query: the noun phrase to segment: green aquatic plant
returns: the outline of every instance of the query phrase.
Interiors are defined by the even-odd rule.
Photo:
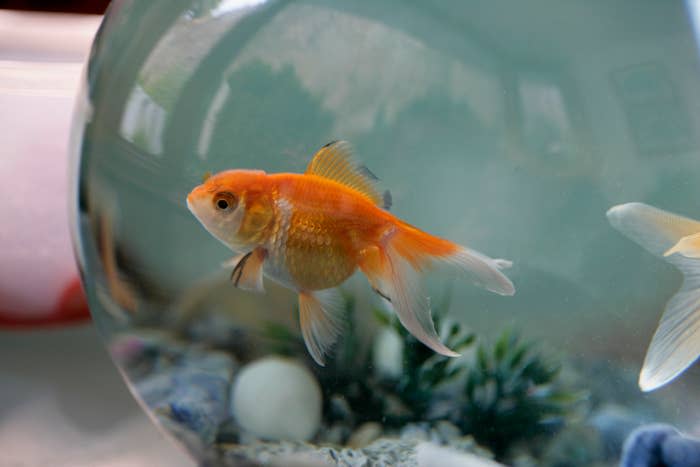
[[[497,457],[502,458],[512,446],[540,436],[554,434],[563,424],[566,418],[583,398],[584,393],[565,388],[560,382],[561,365],[544,356],[532,342],[524,342],[513,330],[505,330],[492,346],[482,343],[478,346],[473,363],[465,369],[465,380],[461,396],[462,400],[457,415],[453,421],[463,432],[471,434],[477,441],[491,449]]]
[[[323,369],[309,362],[309,367],[316,373],[324,393],[324,421],[327,428],[342,426],[345,434],[338,442],[344,442],[353,430],[367,422],[379,422],[386,431],[399,431],[409,423],[435,425],[444,420],[455,425],[463,435],[471,435],[480,445],[489,449],[500,459],[506,459],[514,446],[522,446],[532,439],[555,435],[570,415],[574,412],[584,393],[566,388],[560,377],[562,365],[544,354],[534,342],[523,341],[513,330],[505,330],[494,342],[480,341],[475,334],[459,323],[450,323],[438,312],[432,316],[446,346],[464,355],[455,359],[436,354],[409,334],[395,317],[383,311],[376,310],[374,315],[383,331],[390,330],[400,342],[400,371],[394,374],[383,374],[374,366],[371,347],[357,327],[354,297],[346,296],[346,328],[333,356]],[[297,336],[294,342],[283,345],[287,352],[304,348]],[[289,334],[275,332],[278,343],[292,340]],[[448,308],[444,303],[438,310]]]
[[[464,370],[455,360],[439,355],[418,341],[395,319],[390,319],[378,312],[376,317],[401,337],[402,345],[402,371],[396,380],[387,379],[383,380],[384,388],[393,392],[404,405],[411,408],[409,418],[394,420],[398,423],[413,421],[423,421],[438,418],[432,412],[436,394],[447,385],[454,382]],[[476,335],[457,323],[444,324],[441,315],[437,314],[434,318],[437,329],[443,329],[441,337],[446,346],[458,352],[465,352],[473,345],[476,339]]]

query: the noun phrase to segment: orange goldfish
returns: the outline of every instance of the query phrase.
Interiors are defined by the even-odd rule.
[[[700,222],[661,210],[642,203],[629,203],[612,207],[606,214],[612,226],[639,244],[649,252],[666,260],[682,272],[684,280],[680,289],[669,301],[663,314],[647,351],[639,378],[639,386],[644,391],[650,391],[660,387],[676,378],[700,356]]]
[[[492,258],[417,229],[388,212],[389,196],[379,190],[377,180],[369,170],[354,161],[348,142],[339,141],[327,144],[314,155],[304,174],[284,173],[270,174],[256,170],[228,170],[209,177],[189,193],[186,201],[191,212],[211,234],[239,254],[233,260],[232,280],[238,288],[263,292],[263,275],[298,292],[300,322],[303,338],[313,359],[320,365],[343,329],[343,305],[337,288],[358,269],[364,273],[374,291],[391,304],[403,326],[419,340],[441,355],[459,356],[440,342],[432,320],[428,298],[421,291],[418,277],[433,265],[444,264],[457,271],[470,273],[478,284],[491,291],[504,295],[514,295],[514,285],[500,270],[511,266],[509,261]]]

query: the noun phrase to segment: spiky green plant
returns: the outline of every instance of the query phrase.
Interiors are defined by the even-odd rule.
[[[465,369],[466,377],[458,416],[453,420],[462,431],[471,434],[480,443],[490,448],[498,458],[502,458],[511,446],[547,434],[553,434],[563,423],[583,394],[563,388],[558,379],[562,366],[544,357],[531,342],[523,342],[515,332],[504,331],[491,347],[483,343],[478,346],[473,364]]]
[[[412,421],[428,420],[434,417],[430,415],[431,404],[434,400],[435,393],[448,383],[452,382],[461,375],[463,368],[455,364],[454,360],[443,356],[436,353],[417,340],[399,324],[397,320],[393,320],[393,328],[403,339],[403,372],[396,382],[389,382],[389,389],[393,390],[404,404],[411,408]],[[475,334],[465,330],[457,322],[445,326],[443,334],[443,340],[446,346],[458,352],[463,352],[473,345],[476,339]],[[442,319],[437,315],[435,319],[436,325],[440,329]]]
[[[500,459],[504,459],[510,448],[533,438],[555,433],[582,397],[582,393],[566,389],[559,381],[560,365],[545,357],[532,342],[524,342],[511,330],[504,331],[492,345],[481,341],[475,350],[476,335],[457,323],[447,324],[439,312],[434,315],[435,327],[442,330],[441,339],[447,346],[461,353],[474,353],[471,364],[464,359],[452,359],[437,354],[418,341],[391,315],[377,310],[375,316],[380,324],[390,328],[400,336],[402,343],[402,373],[395,378],[374,375],[370,353],[363,346],[354,325],[355,302],[351,297],[346,297],[346,313],[348,325],[334,355],[323,369],[310,364],[319,379],[324,393],[324,420],[329,425],[340,422],[352,428],[369,421],[379,422],[385,427],[398,429],[411,422],[435,422],[448,419],[466,435],[472,435],[481,445],[490,449]],[[303,343],[296,337],[296,342],[282,346],[288,351],[294,348],[303,349]],[[291,338],[278,332],[274,337],[283,342]]]

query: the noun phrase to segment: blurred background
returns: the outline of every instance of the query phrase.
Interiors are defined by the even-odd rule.
[[[3,130],[3,143],[0,149],[0,242],[0,359],[0,466],[91,466],[192,465],[188,458],[161,434],[135,402],[100,341],[87,312],[70,243],[67,206],[68,150],[71,116],[81,72],[108,0],[63,1],[8,1],[0,2],[0,125]]]

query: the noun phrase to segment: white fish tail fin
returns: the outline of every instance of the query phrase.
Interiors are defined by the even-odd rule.
[[[700,232],[700,222],[667,212],[645,204],[635,202],[614,206],[607,211],[607,217],[613,227],[653,254],[662,257],[671,248],[675,246],[682,238]]]
[[[299,302],[300,324],[304,340],[307,348],[314,361],[321,366],[325,366],[325,357],[328,353],[342,331],[344,320],[344,303],[338,289],[327,289],[320,291],[299,293]]]
[[[676,267],[683,273],[684,279],[682,287],[669,301],[653,337],[646,355],[639,379],[640,388],[644,391],[654,390],[673,380],[692,364],[700,354],[700,259],[700,247],[697,243],[697,235],[700,231],[700,222],[670,213],[641,203],[631,203],[613,207],[608,211],[607,216],[614,227],[652,253],[665,259]]]
[[[514,292],[513,284],[499,269],[510,267],[511,263],[505,260],[496,260],[448,241],[418,231],[410,227],[400,228],[388,235],[381,245],[369,248],[363,252],[360,267],[378,294],[390,302],[403,326],[417,339],[439,354],[452,357],[460,355],[441,343],[432,319],[429,299],[422,289],[420,275],[432,265],[445,264],[455,268],[460,272],[466,272],[475,278],[475,282],[491,291],[511,296]]]
[[[687,258],[700,259],[700,233],[690,235],[683,237],[671,248],[664,253],[664,256],[667,257],[675,253],[678,253]]]
[[[650,345],[640,374],[639,383],[642,390],[651,391],[673,380],[692,364],[700,355],[700,260],[686,257],[680,254],[675,254],[671,257],[673,263],[683,272],[684,280],[681,289],[670,299],[662,316],[658,327],[654,334]]]

